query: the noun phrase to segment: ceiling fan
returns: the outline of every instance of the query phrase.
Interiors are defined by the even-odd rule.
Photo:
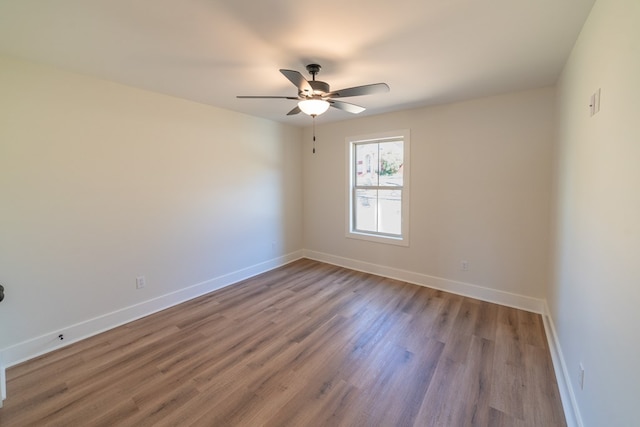
[[[315,117],[327,111],[330,106],[350,113],[357,114],[365,110],[365,108],[361,106],[341,101],[336,101],[335,98],[342,98],[380,93],[389,91],[389,86],[385,83],[379,83],[347,88],[335,91],[331,91],[328,83],[322,81],[316,80],[316,75],[320,72],[321,66],[317,64],[310,64],[306,66],[307,71],[311,74],[313,80],[309,81],[299,72],[294,70],[280,69],[279,71],[298,88],[298,96],[237,96],[237,98],[257,98],[290,99],[299,101],[297,106],[287,113],[287,115],[294,115],[302,112],[310,116]]]

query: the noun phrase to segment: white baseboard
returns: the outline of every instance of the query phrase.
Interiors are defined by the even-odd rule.
[[[380,265],[309,250],[303,250],[304,257],[315,260],[351,269],[365,272],[403,281],[489,302],[520,309],[541,314],[545,313],[545,301],[541,299],[525,296],[488,288],[476,285],[427,275]]]
[[[302,251],[298,251],[230,273],[209,280],[109,313],[78,323],[8,347],[0,351],[0,387],[2,391],[2,399],[6,396],[4,369],[46,353],[127,323],[230,285],[289,263],[302,258]],[[59,332],[65,336],[64,342],[57,339]]]
[[[545,302],[545,313],[543,316],[544,325],[553,365],[567,424],[568,427],[582,427],[584,426],[571,383],[571,378],[569,374],[551,314]]]

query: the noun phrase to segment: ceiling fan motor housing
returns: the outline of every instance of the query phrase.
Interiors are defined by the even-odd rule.
[[[321,81],[314,80],[308,82],[314,92],[311,93],[303,91],[300,91],[299,95],[302,97],[321,96],[325,94],[330,92],[330,87],[328,83]]]

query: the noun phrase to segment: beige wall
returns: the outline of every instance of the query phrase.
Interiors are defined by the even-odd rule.
[[[311,154],[311,130],[306,128],[303,155],[304,169],[304,242],[307,250],[426,275],[428,280],[442,277],[440,283],[459,282],[542,299],[548,278],[549,216],[553,138],[554,88],[545,88],[430,108],[424,108],[322,125],[322,118],[317,119],[317,154]],[[400,247],[345,238],[346,137],[409,128],[411,135],[411,180],[410,247]],[[460,271],[460,260],[469,261],[469,271]]]
[[[585,426],[638,426],[638,403],[640,399],[640,372],[637,367],[640,355],[640,178],[640,3],[636,0],[598,0],[586,22],[563,72],[558,88],[558,152],[555,260],[554,274],[547,297],[576,403]],[[601,110],[594,117],[589,116],[589,96],[601,87]],[[578,384],[579,363],[585,367],[585,385],[582,391]]]
[[[187,288],[193,285],[272,260],[302,249],[301,146],[302,130],[265,120],[15,60],[0,57],[0,281],[6,286],[6,298],[0,307],[0,349],[44,336],[34,351],[41,352],[56,345],[56,331]],[[146,289],[135,290],[135,277],[146,275]]]

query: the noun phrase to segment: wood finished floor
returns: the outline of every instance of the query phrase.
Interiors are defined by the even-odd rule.
[[[8,369],[7,398],[0,412],[0,425],[7,426],[345,426],[566,426],[540,315],[304,259],[249,280],[190,301]]]

